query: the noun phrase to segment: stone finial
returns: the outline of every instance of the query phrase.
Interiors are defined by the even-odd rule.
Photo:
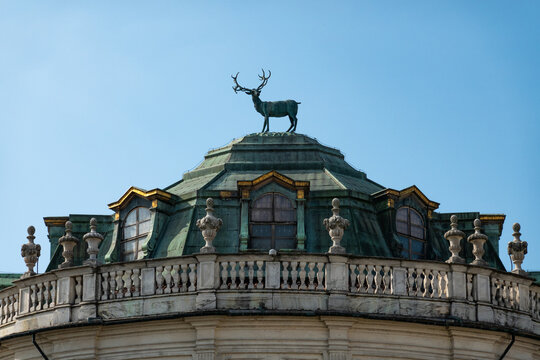
[[[86,265],[95,266],[100,264],[97,258],[97,255],[99,251],[99,245],[104,239],[102,235],[96,231],[97,225],[97,221],[95,218],[91,218],[90,223],[90,232],[85,234],[82,239],[88,244],[87,253],[89,254],[89,258],[83,263]]]
[[[206,243],[205,246],[200,249],[200,253],[215,253],[216,251],[212,244],[212,242],[216,236],[218,231],[222,225],[222,219],[217,218],[213,215],[214,209],[214,201],[211,197],[206,200],[206,216],[202,218],[197,220],[196,224],[201,231],[204,239]]]
[[[521,265],[527,252],[528,243],[520,239],[521,234],[520,232],[520,223],[514,223],[512,227],[514,231],[513,235],[514,239],[508,243],[508,253],[511,259],[514,264],[514,268],[511,273],[522,275],[527,275],[527,272],[522,269]]]
[[[36,274],[33,269],[39,258],[41,249],[40,245],[34,243],[35,235],[35,230],[34,226],[29,226],[27,230],[28,234],[27,239],[28,239],[28,243],[22,245],[21,250],[21,255],[23,258],[28,269],[20,278],[26,278],[32,276]]]
[[[484,260],[482,258],[485,252],[484,248],[484,244],[488,239],[488,237],[480,232],[481,228],[481,223],[480,219],[474,219],[474,230],[476,231],[467,238],[468,242],[472,243],[473,247],[473,255],[475,256],[475,260],[470,264],[475,265],[488,266],[488,263]]]
[[[332,211],[333,215],[329,218],[324,219],[323,222],[334,244],[329,248],[329,253],[334,253],[341,254],[346,252],[345,248],[340,245],[340,243],[344,234],[344,230],[349,226],[350,222],[344,218],[339,215],[340,207],[340,202],[338,198],[334,198],[332,201]]]
[[[459,230],[458,229],[458,218],[455,214],[450,217],[451,225],[451,229],[444,234],[445,239],[449,241],[450,244],[449,249],[452,254],[450,258],[445,262],[450,263],[457,263],[462,264],[466,261],[458,255],[461,249],[460,241],[465,237],[465,233]]]
[[[71,221],[67,221],[65,225],[65,235],[60,238],[58,242],[63,248],[62,256],[64,257],[65,261],[59,265],[59,268],[65,268],[73,266],[73,256],[74,258],[73,250],[75,246],[79,243],[79,239],[78,239],[72,235],[72,229],[73,225]]]

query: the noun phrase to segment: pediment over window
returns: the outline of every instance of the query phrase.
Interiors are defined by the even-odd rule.
[[[439,207],[439,203],[432,201],[414,185],[413,185],[400,191],[393,189],[388,188],[380,191],[371,196],[380,204],[386,205],[386,207],[393,208],[395,203],[396,202],[412,196],[416,198],[420,204],[424,206],[427,210],[429,216],[433,210],[435,210]]]
[[[139,197],[148,200],[152,202],[159,200],[169,203],[174,195],[165,191],[158,189],[149,190],[149,191],[132,186],[119,200],[115,202],[108,205],[110,209],[116,212],[125,208],[134,197]]]
[[[310,185],[309,181],[296,181],[276,171],[271,171],[251,181],[237,181],[238,188],[242,198],[246,198],[249,197],[249,193],[262,187],[270,183],[274,182],[292,191],[296,192],[298,198],[303,199],[309,190]]]

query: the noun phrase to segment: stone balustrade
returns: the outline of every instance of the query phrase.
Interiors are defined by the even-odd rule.
[[[340,254],[285,254],[273,255],[247,253],[243,254],[208,254],[110,264],[101,266],[84,266],[61,269],[16,281],[15,285],[0,292],[0,338],[24,332],[78,324],[170,316],[182,316],[191,313],[225,313],[239,311],[281,313],[285,311],[341,314],[416,321],[420,318],[434,323],[457,322],[464,326],[506,327],[518,332],[540,335],[540,287],[527,277],[479,266],[423,261],[359,257]]]

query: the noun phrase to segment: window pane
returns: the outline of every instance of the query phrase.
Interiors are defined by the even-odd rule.
[[[396,226],[397,224],[397,232],[408,235],[408,232],[407,223],[405,223],[401,221],[397,221]]]
[[[283,249],[292,249],[296,248],[296,243],[295,239],[276,239],[275,242],[275,248],[276,250]]]
[[[272,237],[272,225],[265,225],[253,224],[251,228],[251,236],[256,237]]]
[[[296,231],[296,225],[275,225],[275,237],[295,237]]]
[[[292,209],[293,207],[289,199],[284,196],[277,194],[275,194],[275,201],[274,205],[276,208],[287,209]]]
[[[269,238],[252,238],[251,241],[251,248],[256,249],[270,249],[271,247],[271,239]]]
[[[397,212],[396,216],[397,220],[405,221],[406,222],[408,221],[407,216],[407,209],[406,207],[402,207],[397,210]]]
[[[131,225],[133,226],[128,226],[124,227],[124,239],[128,239],[136,236],[136,225]]]
[[[143,207],[139,207],[138,209],[139,213],[139,219],[138,217],[139,222],[149,220],[150,218],[150,213],[149,209]]]
[[[146,221],[139,224],[139,231],[138,235],[141,235],[146,234],[149,232],[150,228],[150,221]]]
[[[123,256],[123,260],[126,261],[131,261],[135,259],[135,253],[125,253]]]
[[[424,239],[424,228],[422,227],[415,226],[411,225],[411,236],[421,239]]]
[[[132,210],[128,215],[125,221],[125,226],[127,226],[135,224],[137,219],[136,216],[136,214],[137,210],[135,209],[136,210]]]
[[[275,216],[274,220],[277,222],[294,222],[296,219],[296,211],[294,210],[287,210],[275,209]]]
[[[419,253],[423,253],[424,251],[424,242],[413,240],[411,238],[411,251],[414,252]]]
[[[409,246],[409,239],[404,237],[401,237],[400,235],[399,239],[401,242],[403,246],[403,250],[407,252],[408,254]],[[407,256],[408,258],[408,255]]]
[[[271,222],[272,220],[272,210],[270,209],[252,209],[251,212],[251,219],[252,221],[263,222]]]
[[[272,194],[268,194],[266,195],[265,195],[256,200],[253,205],[253,208],[272,208]]]
[[[411,224],[416,225],[423,227],[423,222],[421,216],[415,211],[411,210],[410,212],[410,216]]]
[[[124,242],[123,246],[124,250],[125,253],[129,253],[137,251],[136,250],[137,242],[135,239],[134,241],[130,241]]]

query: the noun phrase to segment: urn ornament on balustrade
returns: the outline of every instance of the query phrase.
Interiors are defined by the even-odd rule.
[[[102,264],[97,258],[97,254],[99,253],[99,246],[103,239],[102,235],[96,231],[97,225],[97,221],[95,218],[91,218],[90,223],[90,232],[85,234],[82,239],[88,244],[87,252],[90,258],[83,262],[86,265],[94,266]]]
[[[27,239],[28,239],[28,243],[22,245],[21,250],[21,255],[23,258],[28,269],[20,278],[26,278],[32,276],[36,274],[33,269],[38,260],[40,256],[41,246],[34,243],[35,235],[34,237],[35,230],[34,226],[29,226],[27,230],[28,234]]]
[[[451,225],[451,229],[444,234],[445,239],[450,243],[449,249],[452,255],[445,263],[451,263],[464,264],[465,260],[459,256],[461,250],[461,246],[460,241],[465,237],[465,233],[459,230],[458,229],[458,218],[455,214],[450,217]]]
[[[514,239],[508,243],[508,253],[511,259],[514,264],[514,268],[511,273],[522,275],[527,275],[527,272],[522,269],[521,265],[527,252],[528,243],[520,239],[521,234],[520,231],[520,223],[514,223],[512,228],[514,232],[513,235]]]
[[[338,198],[334,198],[332,201],[332,209],[333,215],[329,218],[324,219],[323,222],[331,238],[333,245],[329,249],[328,253],[342,254],[346,252],[345,248],[340,245],[342,239],[344,234],[344,230],[349,226],[350,222],[344,218],[339,215],[340,207],[340,202]]]
[[[65,225],[65,235],[60,238],[58,242],[63,248],[62,257],[66,260],[58,266],[61,268],[65,268],[73,266],[73,261],[74,255],[73,250],[75,246],[79,243],[79,239],[73,236],[72,231],[73,225],[71,221],[67,221]]]
[[[468,242],[472,243],[473,247],[473,255],[475,256],[475,260],[470,263],[473,265],[488,266],[488,263],[484,260],[482,258],[485,252],[484,247],[485,243],[488,239],[487,235],[480,233],[481,227],[481,219],[475,219],[473,225],[474,223],[474,230],[476,231],[467,238]]]
[[[206,243],[205,246],[200,249],[200,253],[215,253],[216,250],[212,243],[216,236],[219,230],[223,223],[221,218],[217,218],[213,215],[214,209],[214,201],[211,197],[206,200],[206,216],[202,218],[197,220],[196,225],[201,231],[204,239]]]

